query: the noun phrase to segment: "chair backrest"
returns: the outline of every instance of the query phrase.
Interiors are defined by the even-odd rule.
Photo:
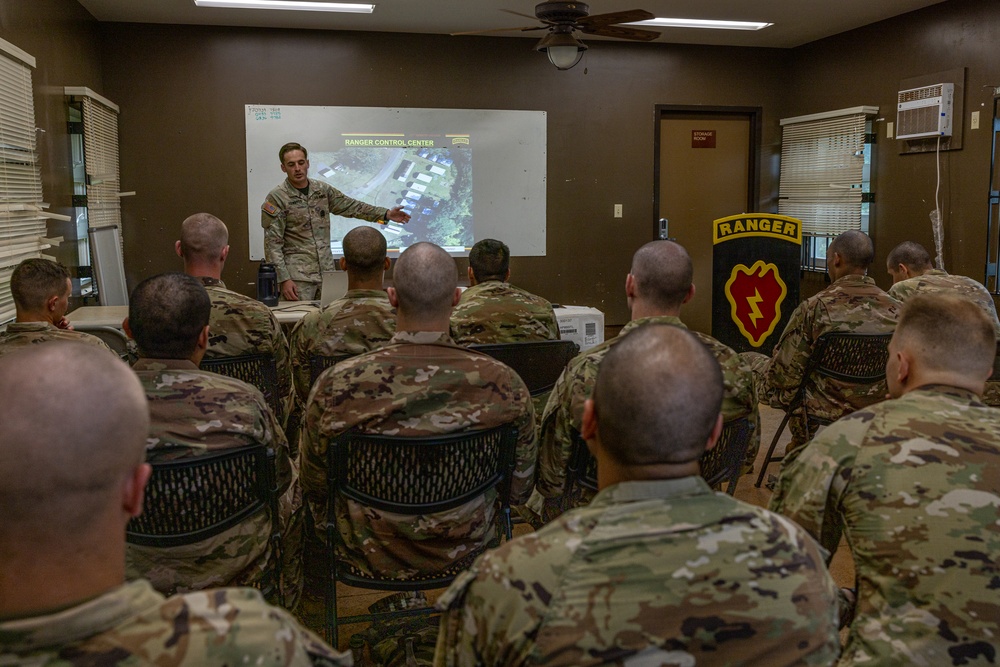
[[[997,346],[997,351],[996,355],[994,359],[993,367],[993,371],[992,375],[988,379],[988,381],[995,382],[1000,381],[1000,341],[998,341]]]
[[[701,475],[710,486],[714,487],[728,480],[727,493],[733,495],[740,476],[753,431],[748,418],[742,417],[725,422],[721,436],[715,447],[705,452],[700,459]],[[596,460],[590,453],[586,443],[579,433],[574,432],[572,448],[567,472],[566,495],[571,498],[575,498],[579,489],[598,491]]]
[[[314,385],[316,381],[323,371],[345,360],[358,355],[352,354],[339,354],[330,356],[316,355],[309,356],[310,378],[310,386]]]
[[[808,371],[814,371],[822,375],[854,384],[872,384],[885,379],[885,368],[888,357],[888,345],[892,337],[892,333],[874,334],[839,332],[829,332],[819,337],[810,358]],[[806,372],[805,379],[810,375]]]
[[[90,326],[79,324],[73,326],[77,332],[89,334],[99,338],[113,351],[121,358],[126,361],[129,357],[128,338],[122,330],[109,326]]]
[[[578,354],[580,345],[570,340],[546,340],[544,341],[526,341],[510,343],[480,344],[468,345],[469,349],[478,351],[495,358],[513,369],[526,384],[531,395],[536,396],[551,390],[559,376],[570,360]]]
[[[284,408],[282,398],[279,394],[278,372],[274,357],[270,354],[254,354],[231,357],[204,358],[200,365],[201,369],[232,377],[241,380],[258,388],[262,393],[268,405],[280,423],[284,421]]]
[[[277,498],[273,450],[262,445],[216,450],[202,455],[152,463],[152,475],[146,489],[143,513],[128,522],[126,536],[128,543],[161,548],[192,544],[216,535],[238,524],[265,507],[271,512],[273,533],[277,531]]]
[[[329,521],[335,526],[335,499],[341,495],[373,508],[405,515],[415,515],[445,511],[459,506],[483,494],[490,488],[496,488],[502,509],[509,506],[511,482],[514,469],[517,428],[513,423],[494,428],[420,437],[392,436],[349,431],[335,438],[328,446],[329,484]]]

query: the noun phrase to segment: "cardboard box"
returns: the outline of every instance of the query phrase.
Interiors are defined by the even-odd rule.
[[[561,306],[554,309],[558,322],[561,338],[571,340],[577,343],[580,347],[581,352],[596,346],[604,340],[604,313],[594,308],[579,306]]]

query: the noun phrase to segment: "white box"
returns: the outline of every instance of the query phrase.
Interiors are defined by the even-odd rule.
[[[596,346],[604,341],[604,313],[594,308],[568,305],[554,308],[559,327],[561,339],[575,341],[580,347],[581,352]]]

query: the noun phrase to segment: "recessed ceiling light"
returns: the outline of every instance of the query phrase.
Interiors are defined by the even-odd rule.
[[[351,13],[372,13],[374,9],[374,4],[358,3],[326,2],[313,2],[302,0],[194,0],[195,4],[200,7],[263,9],[275,9],[280,10],[303,11],[342,12]]]
[[[623,25],[632,25],[670,27],[745,30],[759,30],[772,25],[774,23],[718,20],[672,18],[654,18],[654,19],[625,24]]]

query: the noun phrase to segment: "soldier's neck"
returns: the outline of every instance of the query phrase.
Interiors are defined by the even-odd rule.
[[[633,299],[631,311],[631,319],[634,320],[650,317],[662,317],[666,316],[679,317],[680,313],[680,308],[674,309],[664,309],[648,303],[640,299]]]
[[[217,280],[221,280],[223,267],[221,264],[216,264],[192,262],[185,264],[185,273],[190,276],[198,278],[209,278]]]

